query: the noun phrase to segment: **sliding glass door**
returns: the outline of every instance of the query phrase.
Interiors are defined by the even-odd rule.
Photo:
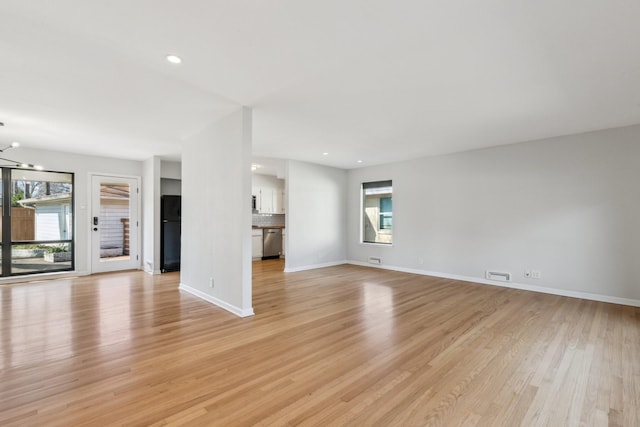
[[[74,269],[74,248],[73,181],[74,177],[72,173],[42,171],[23,169],[2,168],[2,178],[0,188],[0,201],[2,205],[1,252],[2,276],[9,276],[59,271],[69,271]]]

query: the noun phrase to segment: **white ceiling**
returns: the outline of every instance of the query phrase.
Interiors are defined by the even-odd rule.
[[[0,128],[0,144],[18,140],[25,146],[138,159],[158,155],[168,159],[179,158],[182,140],[242,104],[254,107],[254,152],[255,156],[289,158],[348,168],[639,123],[640,113],[640,2],[592,0],[516,2],[512,0],[410,1],[352,0],[226,0],[97,0],[87,1],[1,0],[0,5],[0,118],[7,126]],[[164,61],[168,52],[182,56],[183,64],[176,66]]]

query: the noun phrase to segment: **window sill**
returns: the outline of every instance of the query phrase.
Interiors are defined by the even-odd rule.
[[[61,271],[26,274],[2,277],[0,279],[0,285],[19,284],[37,281],[47,280],[64,279],[72,278],[89,275],[91,273],[71,270]]]
[[[368,242],[359,242],[360,245],[367,246],[373,246],[388,247],[392,247],[393,245],[393,243],[386,243]]]

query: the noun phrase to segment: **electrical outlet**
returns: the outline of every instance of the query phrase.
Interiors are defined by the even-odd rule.
[[[541,277],[541,271],[536,270],[532,270],[531,273],[531,277],[534,279],[540,279]]]
[[[524,277],[527,278],[531,278],[531,270],[525,270],[524,273]]]
[[[209,282],[210,288],[214,288],[214,278],[212,277],[211,276]]]

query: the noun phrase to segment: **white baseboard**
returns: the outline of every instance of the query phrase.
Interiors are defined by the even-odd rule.
[[[254,314],[253,308],[246,309],[242,309],[217,298],[214,297],[199,290],[186,285],[180,282],[179,289],[191,294],[206,301],[215,305],[240,317],[246,317],[253,316]]]
[[[285,268],[284,271],[285,273],[302,271],[314,269],[329,267],[350,263],[346,260],[341,260],[343,261],[338,261],[319,264],[303,266],[290,268]]]
[[[149,270],[145,268],[144,271],[146,273],[152,275],[160,275],[162,272],[159,270]]]
[[[349,264],[367,267],[378,268],[402,272],[436,277],[489,285],[509,288],[549,294],[602,302],[629,306],[640,307],[640,300],[616,297],[579,291],[574,291],[555,288],[551,288],[511,282],[495,281],[475,277],[458,275],[415,269],[385,265],[373,265],[368,263],[350,260]]]

